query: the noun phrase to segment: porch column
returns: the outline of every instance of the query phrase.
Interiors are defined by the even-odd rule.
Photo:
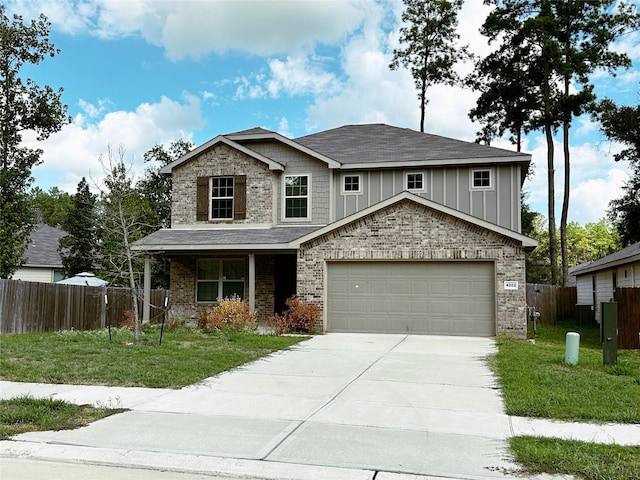
[[[142,323],[144,324],[150,322],[150,301],[151,279],[151,259],[150,255],[145,255],[144,262],[144,269],[143,292],[143,316]]]
[[[250,311],[255,311],[255,254],[249,254],[248,272],[249,304]]]

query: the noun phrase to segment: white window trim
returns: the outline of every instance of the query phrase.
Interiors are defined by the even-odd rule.
[[[409,172],[405,172],[404,179],[404,184],[405,190],[409,191],[410,192],[426,192],[426,176],[424,172],[416,171],[411,171]],[[418,189],[410,189],[408,185],[408,180],[409,175],[421,175],[422,177],[422,188]]]
[[[235,192],[235,180],[234,175],[214,175],[209,178],[209,198],[208,202],[209,212],[209,220],[214,221],[229,221],[234,219],[235,204],[234,200]],[[212,203],[214,198],[212,194],[213,194],[213,182],[214,178],[232,178],[232,183],[233,193],[231,197],[214,197],[217,199],[231,199],[232,206],[231,211],[231,217],[223,217],[225,218],[217,217],[212,217]]]
[[[292,222],[309,221],[312,217],[311,213],[312,211],[312,177],[310,173],[292,173],[282,175],[281,190],[281,196],[282,200],[281,211],[281,220],[284,222]],[[307,198],[307,217],[291,217],[293,218],[286,217],[286,199],[288,198],[286,195],[286,177],[302,177],[307,176],[307,185],[308,189],[306,198]],[[294,198],[303,198],[301,197],[291,197]]]
[[[343,174],[341,178],[341,188],[342,194],[348,195],[351,194],[362,194],[363,189],[362,188],[362,175],[360,174]],[[346,190],[345,187],[346,177],[357,177],[358,179],[358,190]]]
[[[224,290],[223,284],[225,280],[223,269],[223,262],[227,260],[235,260],[240,261],[244,260],[243,258],[233,257],[203,257],[196,260],[195,288],[194,299],[196,304],[209,304],[216,303],[222,300],[222,297]],[[201,261],[213,261],[211,260],[219,261],[219,278],[215,280],[198,280],[198,263]],[[215,300],[198,300],[198,284],[201,282],[218,282],[218,293]],[[244,296],[246,300],[246,280],[247,269],[245,263],[245,275],[242,279],[234,280],[230,280],[237,282],[243,281],[245,285],[243,288],[245,292]]]
[[[493,168],[479,168],[470,170],[470,190],[479,191],[488,191],[496,189],[494,183],[495,181],[495,173]],[[489,186],[474,186],[474,172],[486,172],[489,171]]]

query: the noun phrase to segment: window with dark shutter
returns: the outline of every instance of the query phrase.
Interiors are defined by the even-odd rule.
[[[246,219],[246,175],[234,175],[234,220],[241,220]]]
[[[196,221],[205,221],[209,220],[209,195],[210,177],[197,177],[197,191],[196,214]]]

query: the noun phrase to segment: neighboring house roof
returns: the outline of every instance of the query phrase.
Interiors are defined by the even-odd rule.
[[[63,268],[62,260],[58,251],[59,240],[63,237],[68,235],[68,233],[60,229],[44,224],[38,224],[30,237],[29,243],[24,255],[25,261],[22,267],[38,267]]]
[[[625,248],[604,257],[598,260],[575,266],[571,271],[571,274],[577,276],[602,270],[638,261],[640,261],[640,241]]]
[[[345,125],[344,126],[298,138],[293,140],[271,131],[260,128],[254,128],[234,133],[217,136],[171,163],[161,169],[160,173],[171,173],[172,169],[220,143],[224,143],[245,153],[267,164],[271,170],[283,171],[284,167],[273,160],[251,149],[251,142],[270,140],[278,141],[326,163],[329,168],[350,169],[379,168],[404,166],[409,167],[431,165],[465,165],[474,164],[483,165],[499,163],[520,163],[528,165],[532,155],[479,144],[382,124]],[[522,182],[526,174],[526,169],[522,170]]]
[[[525,250],[533,250],[538,243],[534,240],[518,233],[445,206],[411,193],[405,191],[368,208],[326,226],[290,227],[255,228],[187,229],[165,229],[159,230],[133,244],[133,250],[139,250],[161,252],[167,251],[216,250],[295,249],[306,242],[401,201],[409,200],[494,232],[522,243]]]
[[[82,272],[73,277],[57,282],[59,284],[75,285],[88,286],[104,286],[108,284],[108,282],[97,277],[93,273],[87,272]]]
[[[420,132],[405,128],[400,128],[382,124],[368,124],[364,125],[348,125],[298,138],[295,141],[336,160],[346,166],[357,168],[378,167],[386,164],[409,163],[424,165],[426,163],[451,164],[476,162],[480,163],[529,162],[530,155],[488,146]]]

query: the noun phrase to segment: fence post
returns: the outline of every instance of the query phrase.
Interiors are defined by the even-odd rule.
[[[151,284],[151,259],[150,255],[145,255],[144,262],[144,271],[143,294],[143,316],[142,323],[145,324],[150,322],[150,306]]]

